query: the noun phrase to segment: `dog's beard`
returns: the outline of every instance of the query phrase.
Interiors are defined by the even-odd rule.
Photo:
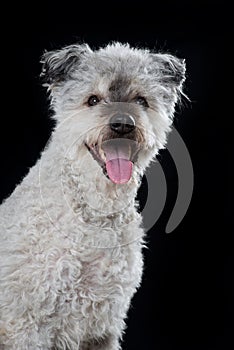
[[[125,138],[112,138],[104,141],[99,144],[92,145],[90,146],[86,145],[93,157],[99,164],[102,168],[104,173],[113,183],[118,184],[125,184],[131,179],[133,170],[133,165],[137,158],[137,155],[140,149],[140,146],[138,142],[134,140]]]

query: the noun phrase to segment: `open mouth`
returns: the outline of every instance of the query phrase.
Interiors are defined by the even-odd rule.
[[[114,183],[119,184],[125,184],[130,180],[132,176],[133,166],[135,161],[136,161],[139,150],[139,144],[134,140],[123,138],[116,138],[112,139],[103,141],[100,146],[98,143],[91,145],[85,144],[87,148],[95,160],[100,165],[103,170],[104,175]]]

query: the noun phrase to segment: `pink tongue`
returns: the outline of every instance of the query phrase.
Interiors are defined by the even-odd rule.
[[[128,182],[132,176],[132,172],[133,164],[130,160],[131,149],[131,145],[130,140],[124,139],[113,139],[102,142],[102,147],[105,153],[106,159],[106,169],[109,177],[111,181],[117,184],[124,184]]]
[[[122,184],[126,183],[130,180],[132,173],[132,162],[129,160],[121,158],[114,158],[116,159],[111,159],[106,162],[106,169],[109,177],[112,181],[113,182],[117,184]]]

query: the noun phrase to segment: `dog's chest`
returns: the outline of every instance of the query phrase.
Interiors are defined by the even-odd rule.
[[[130,300],[140,282],[142,270],[142,259],[140,246],[136,244],[135,248],[131,247],[118,248],[113,250],[109,249],[101,250],[86,255],[80,259],[79,264],[80,271],[75,280],[64,283],[68,278],[74,275],[75,269],[72,273],[67,270],[66,274],[62,278],[65,280],[61,283],[66,287],[61,295],[59,306],[60,311],[63,316],[72,317],[80,322],[74,324],[74,333],[77,326],[85,329],[85,332],[93,336],[93,331],[98,336],[103,333],[104,329],[111,327],[113,320],[117,321],[125,317],[126,311],[128,309]]]
[[[77,291],[78,295],[82,295],[84,293],[90,295],[95,299],[99,300],[103,298],[103,295],[118,294],[119,286],[123,289],[134,287],[138,280],[137,276],[139,273],[138,271],[141,265],[141,258],[142,260],[140,249],[137,251],[128,247],[120,248],[110,249],[100,249],[97,251],[86,255],[80,259],[80,271],[79,282],[77,285]]]

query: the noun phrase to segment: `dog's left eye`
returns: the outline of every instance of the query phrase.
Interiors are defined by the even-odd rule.
[[[97,105],[100,101],[100,99],[95,95],[91,95],[93,96],[90,96],[88,100],[88,104],[89,106],[93,106]]]
[[[148,103],[146,99],[144,97],[140,96],[139,95],[136,99],[136,103],[145,107],[148,107]]]

